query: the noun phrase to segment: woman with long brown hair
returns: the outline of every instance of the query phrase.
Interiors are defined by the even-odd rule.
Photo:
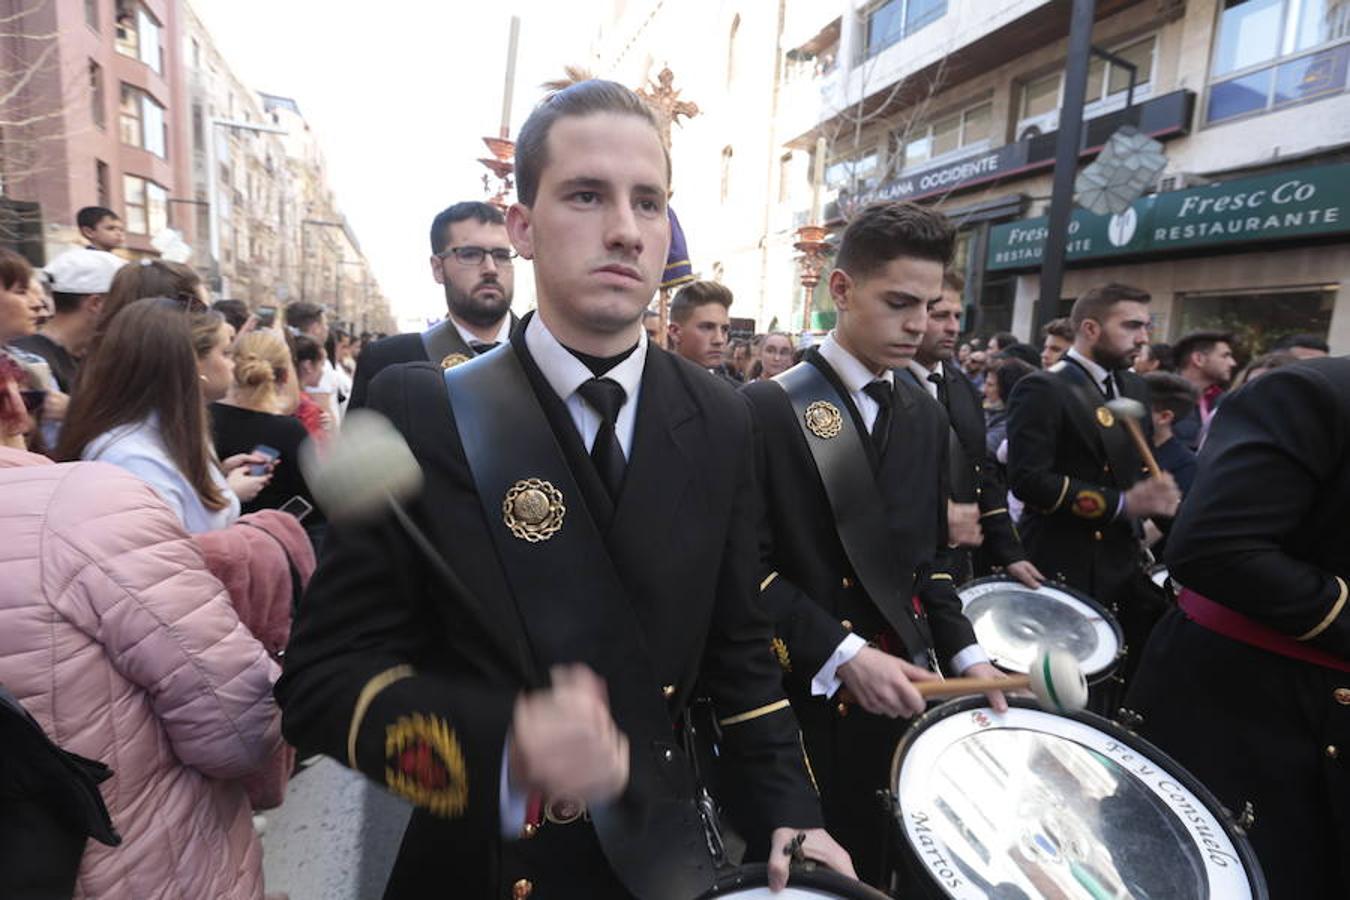
[[[190,533],[223,528],[239,516],[241,495],[251,500],[271,476],[253,477],[234,459],[229,480],[210,447],[205,402],[217,390],[222,397],[232,374],[226,351],[232,336],[219,313],[186,311],[181,300],[148,297],[123,306],[107,324],[96,349],[82,366],[80,388],[71,403],[56,454],[60,460],[100,460],[116,464],[138,475],[159,493]]]
[[[165,298],[177,301],[180,306],[193,312],[206,311],[209,307],[207,294],[203,280],[189,265],[148,258],[123,266],[114,277],[101,307],[98,323],[86,354],[91,357],[97,349],[112,322],[125,308],[139,299],[150,298]]]

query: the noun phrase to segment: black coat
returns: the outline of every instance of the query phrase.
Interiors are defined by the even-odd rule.
[[[1067,358],[1048,371],[1035,373],[1019,381],[1009,401],[1008,446],[1008,481],[1015,495],[1027,505],[1020,526],[1022,541],[1032,561],[1047,577],[1066,582],[1109,606],[1120,603],[1128,585],[1141,568],[1141,551],[1134,524],[1123,515],[1122,493],[1145,475],[1142,460],[1123,426],[1105,408],[1105,398],[1082,366]],[[1119,393],[1150,408],[1147,386],[1140,377],[1126,369],[1113,373]],[[1143,424],[1146,436],[1151,435],[1151,419],[1146,415]]]
[[[458,354],[470,359],[476,354],[465,342],[449,318],[425,333],[409,333],[393,335],[374,342],[362,349],[353,378],[352,392],[348,405],[349,410],[367,406],[370,383],[379,372],[392,365],[410,362],[432,362],[440,364],[446,355]],[[437,332],[432,344],[443,351],[437,359],[428,359],[426,335],[433,330]],[[510,314],[513,331],[518,321],[514,314]]]
[[[463,763],[449,772],[450,791],[404,790],[418,803],[387,891],[389,896],[509,896],[514,881],[527,877],[553,896],[623,896],[609,873],[589,824],[546,825],[529,841],[500,840],[500,766],[519,683],[487,649],[480,631],[452,603],[403,534],[388,520],[365,527],[335,526],[300,613],[277,691],[289,740],[353,764],[379,783],[400,780],[386,756],[386,736],[415,715],[440,723],[462,755]],[[770,650],[771,626],[755,602],[758,564],[750,420],[742,401],[706,373],[651,346],[643,375],[632,452],[619,502],[601,531],[620,580],[631,598],[646,644],[641,661],[666,686],[672,725],[696,691],[713,699],[720,717],[744,719],[724,726],[721,760],[738,791],[727,799],[731,814],[752,840],[766,841],[769,826],[815,827],[821,818],[802,757],[797,723],[783,699],[778,669]],[[490,535],[452,415],[442,370],[432,363],[395,366],[372,382],[368,401],[404,432],[426,475],[425,487],[410,512],[488,610],[492,629],[526,653],[526,632]],[[511,340],[584,496],[566,498],[569,516],[600,508],[604,488],[563,405],[533,365],[519,328]],[[570,594],[567,571],[555,579],[560,622],[584,628],[589,598]],[[561,651],[542,659],[534,651],[537,668],[577,659]],[[374,699],[354,726],[352,714],[364,692]],[[631,752],[657,755],[663,748],[633,745]],[[348,759],[348,730],[354,730],[355,760]]]
[[[981,396],[969,379],[952,361],[944,361],[942,365],[947,391],[947,412],[970,473],[962,478],[974,490],[974,497],[956,495],[958,502],[978,502],[984,538],[979,556],[990,565],[1004,567],[1027,558],[1007,507],[1007,488],[1001,473],[1001,468],[988,452],[986,437],[986,423]],[[926,387],[918,383],[914,372],[907,368],[902,375],[913,380],[920,389],[927,393]],[[953,556],[960,559],[970,556],[964,552]]]

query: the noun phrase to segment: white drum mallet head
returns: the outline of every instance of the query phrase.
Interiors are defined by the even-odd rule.
[[[1071,653],[1058,649],[1048,649],[1039,654],[1029,673],[1030,687],[1042,707],[1046,710],[1063,714],[1079,712],[1085,708],[1088,698],[1088,688],[1085,677],[1077,660]]]

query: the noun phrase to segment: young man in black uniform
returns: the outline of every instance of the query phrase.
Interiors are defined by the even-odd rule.
[[[495,206],[479,201],[462,201],[443,210],[434,218],[430,232],[431,251],[430,263],[433,279],[444,288],[448,317],[424,332],[394,335],[373,343],[362,350],[354,377],[348,409],[364,407],[371,380],[386,366],[415,361],[431,361],[450,368],[506,341],[517,320],[510,311],[513,296],[515,252],[510,243],[502,213]]]
[[[1149,335],[1149,294],[1129,286],[1110,284],[1087,291],[1075,301],[1070,318],[1076,334],[1074,344],[1057,365],[1019,380],[1009,402],[1008,479],[1014,494],[1027,505],[1020,526],[1023,543],[1040,572],[1090,595],[1117,615],[1133,654],[1127,661],[1127,674],[1136,666],[1149,631],[1162,610],[1162,601],[1144,572],[1138,522],[1145,517],[1174,515],[1180,496],[1170,475],[1147,479],[1137,449],[1106,403],[1117,396],[1131,398],[1148,410],[1149,394],[1141,378],[1128,369]],[[1151,422],[1146,414],[1140,427],[1151,433]]]
[[[953,674],[998,676],[979,646],[940,557],[947,546],[947,452],[950,431],[945,411],[895,370],[905,368],[925,334],[928,304],[941,296],[943,270],[952,253],[953,227],[941,214],[905,203],[870,206],[849,223],[828,283],[839,314],[835,330],[799,364],[776,378],[744,387],[757,426],[758,470],[765,501],[763,602],[778,623],[775,647],[821,793],[827,825],[848,849],[864,879],[880,884],[884,818],[875,794],[886,786],[891,759],[908,718],[926,707],[912,682],[937,678],[938,664]]]
[[[1126,704],[1143,718],[1139,731],[1189,768],[1234,814],[1251,813],[1248,831],[1273,897],[1350,897],[1350,614],[1346,589],[1350,578],[1350,466],[1350,357],[1305,361],[1269,373],[1230,394],[1214,418],[1195,482],[1170,532],[1167,554],[1171,575],[1186,588],[1153,633]]]
[[[507,217],[514,246],[534,264],[539,307],[502,347],[446,372],[432,362],[393,367],[371,382],[370,407],[389,416],[406,437],[425,474],[425,487],[409,512],[472,594],[455,593],[391,518],[365,527],[335,527],[299,616],[278,691],[288,739],[345,761],[416,805],[386,897],[445,897],[568,897],[695,897],[711,884],[712,862],[675,726],[696,688],[718,708],[726,781],[738,788],[724,803],[750,844],[769,849],[772,882],[781,887],[787,876],[787,846],[802,834],[804,854],[849,872],[848,856],[823,832],[794,717],[770,649],[771,623],[759,612],[751,420],[740,398],[697,368],[647,344],[641,321],[666,261],[669,164],[649,110],[630,90],[610,82],[586,81],[552,94],[530,115],[517,144],[519,200]]]
[[[953,361],[961,321],[964,281],[957,272],[945,272],[942,296],[929,306],[927,331],[904,375],[940,403],[949,415],[954,439],[949,445],[950,484],[954,503],[964,506],[977,505],[978,525],[972,544],[979,549],[974,553],[964,546],[951,554],[958,584],[975,575],[987,575],[994,565],[1035,590],[1045,579],[1027,558],[1007,508],[1006,488],[996,462],[989,458],[982,398]]]

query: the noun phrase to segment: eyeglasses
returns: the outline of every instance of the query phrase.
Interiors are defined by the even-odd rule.
[[[447,248],[435,254],[439,258],[444,259],[451,256],[460,264],[468,266],[477,266],[482,264],[486,257],[490,255],[496,265],[501,266],[511,265],[513,260],[519,255],[511,249],[502,248],[488,249],[476,246],[463,246],[454,248]]]

